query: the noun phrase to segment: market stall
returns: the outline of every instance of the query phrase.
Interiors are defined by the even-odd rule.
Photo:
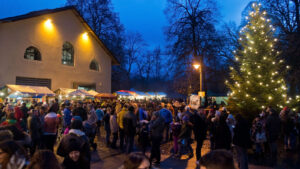
[[[100,93],[94,96],[96,100],[97,99],[115,99],[118,97],[116,95],[108,93]]]
[[[54,97],[55,95],[56,94],[49,89],[49,88],[41,86],[32,86],[20,85],[16,85],[8,84],[1,88],[0,96],[3,98],[7,98],[9,102],[16,102],[19,100],[30,100],[35,99],[39,101],[40,102],[45,102],[48,96],[49,97]]]
[[[83,100],[89,98],[89,99],[94,98],[92,97],[94,96],[87,91],[82,89],[78,89],[68,94],[71,99],[79,100]]]

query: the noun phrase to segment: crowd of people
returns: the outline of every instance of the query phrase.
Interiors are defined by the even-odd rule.
[[[25,104],[0,104],[0,166],[4,169],[12,168],[45,169],[52,168],[79,169],[90,169],[91,152],[97,150],[97,142],[101,141],[101,135],[105,137],[105,146],[127,153],[128,157],[123,166],[124,169],[138,169],[141,165],[147,168],[160,165],[161,159],[160,145],[171,141],[173,145],[171,152],[173,158],[180,159],[182,155],[186,155],[191,159],[196,153],[197,165],[203,165],[207,167],[215,164],[210,161],[211,159],[222,160],[227,159],[227,161],[220,162],[229,168],[233,167],[232,154],[235,155],[240,169],[248,169],[248,157],[247,150],[255,145],[255,153],[258,161],[264,161],[268,155],[272,166],[277,163],[277,142],[281,134],[284,136],[284,146],[287,151],[296,149],[300,115],[285,107],[279,114],[270,107],[263,111],[251,124],[239,114],[232,115],[225,107],[206,109],[192,109],[183,102],[175,101],[166,102],[158,101],[126,101],[112,100],[100,102],[64,101],[60,103],[55,99],[49,104],[33,102],[29,105]],[[200,157],[203,143],[207,138],[210,142],[210,148],[212,152],[204,157]],[[195,153],[191,145],[194,141],[196,145]],[[57,156],[62,157],[59,161]],[[138,151],[142,153],[131,153]],[[148,151],[150,156],[146,157]]]

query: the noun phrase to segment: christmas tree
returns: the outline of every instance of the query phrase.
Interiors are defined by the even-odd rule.
[[[274,38],[275,28],[270,24],[270,20],[266,18],[267,13],[261,9],[261,5],[253,2],[252,9],[246,19],[249,22],[241,29],[239,43],[240,47],[234,52],[236,62],[235,66],[231,67],[230,80],[225,82],[230,89],[228,104],[229,102],[229,109],[236,112],[242,113],[250,118],[255,116],[263,109],[269,106],[273,107],[275,109],[280,109],[290,101],[287,98],[287,90],[284,78],[284,71],[290,67],[284,65],[283,61],[278,57],[280,52],[275,49],[275,45],[278,39]]]

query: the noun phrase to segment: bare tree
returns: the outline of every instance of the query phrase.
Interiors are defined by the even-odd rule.
[[[165,13],[168,17],[169,25],[165,31],[169,45],[168,47],[171,55],[175,56],[174,62],[178,63],[177,64],[176,69],[176,78],[188,80],[188,84],[186,87],[191,88],[191,82],[192,60],[198,60],[202,66],[202,70],[206,70],[208,61],[213,57],[216,57],[214,49],[217,43],[219,37],[217,31],[216,33],[215,25],[217,22],[216,16],[218,16],[218,14],[215,2],[212,0],[168,0],[168,4]],[[181,76],[188,76],[184,78],[181,78]],[[208,89],[207,88],[204,84],[204,89]],[[206,72],[204,75],[204,80],[206,80],[205,76]]]
[[[125,45],[126,51],[125,59],[126,63],[126,72],[128,77],[130,77],[134,64],[136,64],[138,60],[139,57],[141,57],[145,47],[146,47],[146,44],[140,33],[136,32],[128,32],[126,38],[126,47]],[[139,73],[142,74],[142,72]],[[140,71],[142,71],[141,69]]]
[[[300,0],[261,0],[265,8],[270,16],[271,16],[273,25],[276,26],[277,30],[278,38],[279,36],[278,46],[282,52],[281,55],[283,59],[285,59],[287,64],[291,67],[287,77],[287,81],[289,84],[289,92],[292,96],[300,93],[300,82],[299,78],[300,74],[300,47],[299,49],[300,43]]]

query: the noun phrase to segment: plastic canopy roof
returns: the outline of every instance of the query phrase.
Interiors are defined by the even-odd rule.
[[[73,96],[82,96],[93,97],[93,95],[92,95],[86,91],[84,90],[79,89],[77,90],[76,90],[68,94],[68,95]]]
[[[100,93],[96,95],[93,97],[106,98],[116,98],[116,96],[112,94],[108,93]]]
[[[7,88],[11,90],[11,92],[9,92],[9,94],[16,93],[20,92],[22,94],[26,94],[39,95],[43,96],[45,95],[49,96],[53,96],[56,94],[52,92],[49,88],[40,86],[31,86],[19,85],[15,85],[9,84],[5,86],[7,87]]]
[[[115,92],[119,95],[126,96],[134,96],[130,93],[124,92],[119,91]]]
[[[98,95],[99,93],[94,90],[90,90],[86,92],[88,92],[88,93],[94,96]]]
[[[168,94],[161,92],[142,92],[134,90],[135,91],[124,90],[120,90],[116,92],[118,95],[127,96],[165,96]]]
[[[55,93],[63,95],[67,95],[72,92],[76,91],[76,89],[64,88],[60,88],[56,90]]]

